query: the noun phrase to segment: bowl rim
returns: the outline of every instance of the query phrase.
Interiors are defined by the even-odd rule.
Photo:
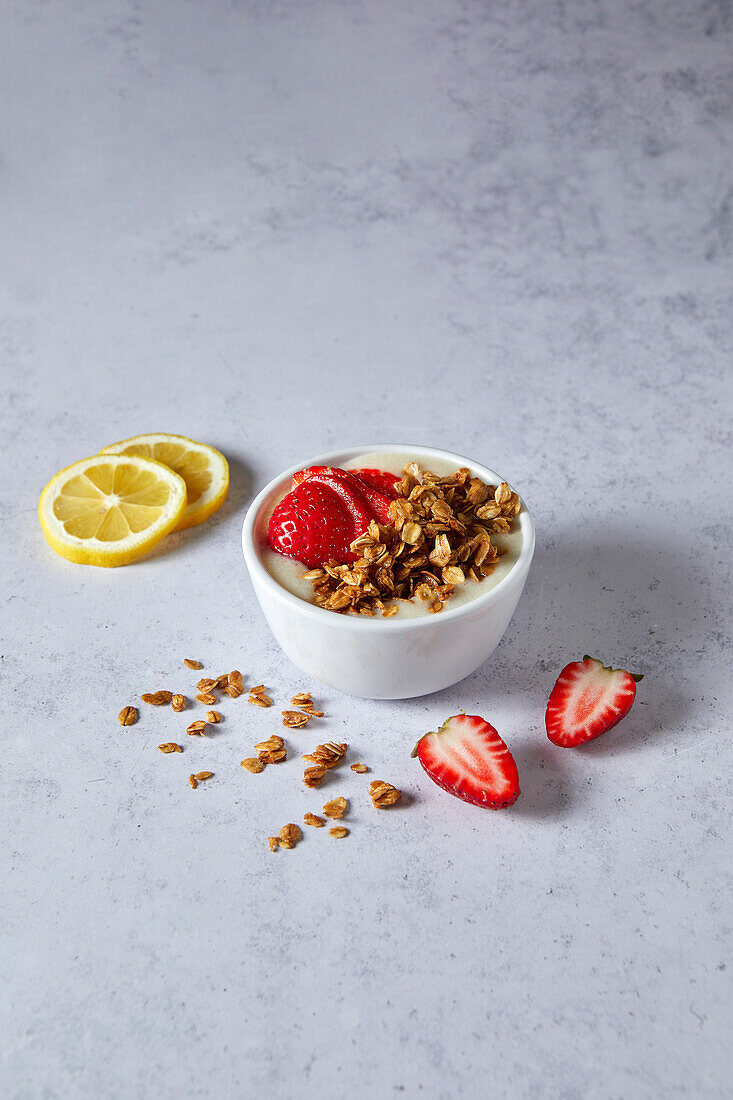
[[[289,592],[266,570],[254,531],[257,518],[263,507],[275,493],[280,491],[296,472],[314,465],[338,465],[339,461],[347,461],[367,453],[399,453],[413,455],[418,459],[431,457],[456,462],[460,466],[466,466],[485,480],[501,482],[507,480],[489,467],[451,451],[409,443],[391,444],[377,443],[338,448],[297,463],[269,481],[252,500],[245,515],[242,528],[242,551],[254,588],[260,583],[279,600],[316,623],[339,625],[347,629],[378,631],[406,631],[437,627],[441,624],[488,608],[499,600],[508,586],[519,576],[526,575],[533,556],[535,545],[535,530],[533,520],[523,497],[518,493],[523,508],[519,514],[522,545],[518,558],[507,574],[488,592],[453,609],[447,607],[439,614],[404,619],[349,615],[336,615]]]

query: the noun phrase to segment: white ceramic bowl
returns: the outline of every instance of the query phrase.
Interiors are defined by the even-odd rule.
[[[338,466],[365,453],[408,454],[429,469],[431,459],[445,460],[471,469],[472,474],[493,485],[505,480],[492,470],[451,452],[407,444],[389,445],[378,444],[338,450],[302,461],[269,483],[252,502],[244,521],[242,535],[243,552],[256,594],[270,628],[285,653],[298,668],[327,685],[353,695],[368,698],[395,699],[425,695],[454,684],[476,670],[498,645],[518,604],[532,560],[535,543],[534,524],[523,500],[518,520],[523,539],[519,558],[504,578],[488,592],[452,610],[449,602],[440,614],[407,619],[348,616],[324,610],[290,593],[269,574],[262,559],[268,509],[290,485],[294,472],[313,465]]]

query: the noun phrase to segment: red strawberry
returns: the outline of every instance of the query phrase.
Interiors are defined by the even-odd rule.
[[[563,669],[550,694],[545,717],[547,735],[553,743],[562,747],[574,747],[595,739],[618,723],[630,710],[636,694],[636,683],[643,678],[639,675],[633,675],[624,670],[608,668],[600,661],[586,655],[582,661],[572,662]]]
[[[314,474],[323,473],[332,470],[339,470],[340,468],[333,467],[313,466],[297,472],[293,475],[293,487],[296,487]]]
[[[354,476],[358,478],[372,488],[391,499],[395,499],[397,495],[396,487],[400,482],[400,477],[386,471],[370,468],[356,469],[348,471]]]
[[[355,556],[349,549],[351,543],[369,524],[371,516],[363,501],[337,480],[323,474],[310,478],[286,495],[273,512],[268,528],[268,543],[273,550],[285,556],[296,558],[312,569],[330,559],[345,563],[355,560]]]
[[[360,495],[378,522],[385,524],[389,522],[389,503],[396,496],[395,485],[401,479],[383,471],[370,469],[349,471],[336,467],[311,467],[296,473],[293,477],[293,483],[295,487],[315,477],[327,477],[338,480],[348,487],[352,493]]]
[[[386,524],[390,522],[389,510],[390,501],[396,498],[395,486],[400,479],[391,474],[382,471],[370,469],[350,471],[351,475],[360,483],[362,495],[367,499],[378,522]]]
[[[461,714],[450,718],[440,727],[437,733],[429,733],[421,738],[413,752],[430,778],[446,791],[467,802],[492,809],[499,809],[512,805],[520,795],[518,771],[513,757],[496,730],[481,717]]]

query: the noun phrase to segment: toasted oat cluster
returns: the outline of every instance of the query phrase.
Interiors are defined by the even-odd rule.
[[[468,581],[478,582],[490,574],[501,551],[491,540],[491,534],[510,531],[512,519],[520,512],[520,500],[505,482],[495,488],[472,476],[466,467],[447,477],[424,471],[415,462],[406,465],[398,490],[400,496],[389,504],[390,523],[384,526],[374,521],[350,546],[358,558],[353,564],[342,565],[329,561],[303,575],[314,583],[314,603],[328,610],[389,617],[397,613],[396,599],[426,601],[431,612],[440,612],[456,587]]]

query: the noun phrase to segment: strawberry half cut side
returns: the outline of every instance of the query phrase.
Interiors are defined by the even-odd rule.
[[[449,793],[469,803],[492,809],[500,809],[512,805],[520,795],[518,771],[513,757],[495,728],[479,716],[461,714],[449,718],[436,733],[428,733],[420,739],[413,752],[428,775],[435,783]]]
[[[545,716],[545,721],[548,738],[555,744],[562,747],[573,747],[584,744],[596,738],[617,724],[630,710],[636,696],[636,683],[643,678],[639,675],[634,675],[625,670],[606,667],[601,661],[586,655],[583,660],[570,663],[561,672],[550,694]]]
[[[397,496],[396,487],[400,480],[396,475],[375,469],[346,470],[336,467],[321,467],[315,466],[297,472],[293,477],[294,487],[314,478],[329,478],[332,482],[338,480],[354,495],[358,495],[370,509],[373,517],[382,524],[390,523],[389,504]]]
[[[317,475],[304,482],[287,494],[274,510],[269,523],[267,541],[272,550],[284,556],[297,559],[310,568],[315,568],[330,559],[343,564],[353,562],[356,556],[350,549],[350,545],[368,526],[371,516],[362,499],[349,491],[341,482],[327,475]]]

